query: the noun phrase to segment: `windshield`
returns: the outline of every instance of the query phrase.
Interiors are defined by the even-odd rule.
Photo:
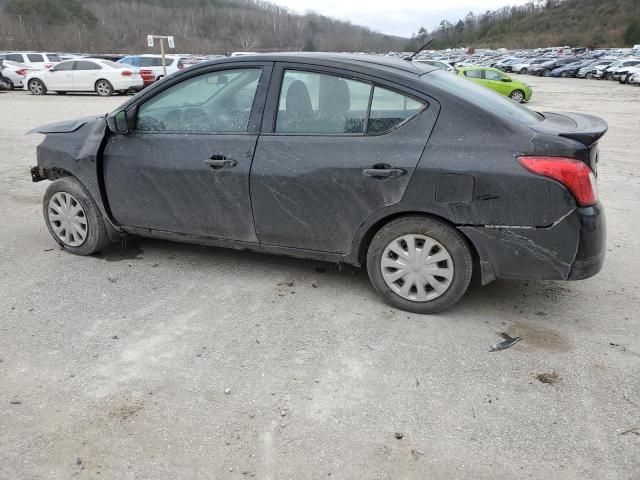
[[[527,125],[538,123],[545,119],[542,115],[503,96],[490,89],[458,76],[438,70],[431,73],[422,75],[421,79],[430,84],[456,95],[471,104],[481,109],[518,122]]]

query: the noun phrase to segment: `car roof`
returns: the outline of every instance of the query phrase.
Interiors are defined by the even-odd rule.
[[[408,74],[413,74],[419,76],[439,69],[424,64],[419,67],[415,65],[411,62],[397,57],[391,57],[379,55],[338,53],[316,52],[285,52],[279,53],[257,54],[228,57],[203,63],[214,63],[262,61],[306,63],[312,64],[330,62],[339,66],[349,67],[357,64],[373,68],[384,69],[389,69]]]

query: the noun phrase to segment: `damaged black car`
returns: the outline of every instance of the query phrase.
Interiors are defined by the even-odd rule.
[[[203,63],[166,78],[138,94],[111,114],[50,125],[34,130],[47,135],[37,149],[38,165],[31,170],[33,181],[51,180],[43,201],[44,220],[54,240],[69,253],[91,255],[129,234],[365,266],[375,289],[394,307],[417,313],[434,313],[452,306],[463,296],[475,271],[484,285],[496,279],[541,279],[576,280],[593,276],[602,268],[605,252],[605,221],[597,190],[598,141],[608,128],[600,118],[576,113],[537,113],[482,87],[432,67],[389,57],[328,54],[277,54],[236,57]]]

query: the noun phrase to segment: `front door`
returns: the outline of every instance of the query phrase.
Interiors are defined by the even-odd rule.
[[[504,95],[508,96],[513,88],[511,84],[512,82],[510,78],[506,75],[501,72],[493,70],[483,70],[482,72],[484,76],[484,85]]]
[[[358,229],[373,212],[400,201],[424,149],[437,115],[437,106],[388,85],[376,84],[367,77],[354,78],[354,74],[330,68],[311,70],[308,66],[278,65],[269,93],[262,133],[256,149],[251,176],[251,191],[257,235],[261,243],[272,245],[328,252],[347,253]]]
[[[136,128],[128,134],[114,134],[106,146],[104,154],[104,173],[106,194],[113,217],[120,225],[163,231],[251,242],[256,242],[249,192],[249,173],[256,143],[262,109],[271,67],[269,63],[253,64],[244,63],[240,66],[227,66],[201,74],[195,73],[186,79],[176,78],[172,84],[138,106]]]
[[[55,91],[65,91],[74,89],[73,78],[73,68],[75,61],[66,61],[58,64],[47,72],[45,74],[45,83],[48,88]]]

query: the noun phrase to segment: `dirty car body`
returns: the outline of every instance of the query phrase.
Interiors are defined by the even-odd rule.
[[[597,117],[570,113],[536,113],[484,88],[428,66],[381,57],[322,54],[279,54],[239,57],[208,62],[170,76],[135,96],[111,114],[40,127],[34,131],[47,135],[37,150],[38,166],[32,169],[33,181],[69,178],[79,183],[94,200],[111,241],[133,235],[260,251],[356,265],[365,264],[381,231],[404,218],[423,218],[460,237],[485,285],[495,279],[583,279],[598,273],[604,261],[606,224],[595,186],[599,138],[607,131],[606,123]],[[389,302],[401,308],[428,313],[436,310],[413,308],[434,289],[407,289],[406,278],[390,285]],[[578,185],[561,169],[570,163],[583,173]],[[189,101],[204,86],[216,92],[211,99]],[[394,284],[398,292],[405,286],[401,304],[393,297]],[[445,237],[439,237],[439,245],[448,249]],[[391,266],[383,275],[401,272]],[[53,237],[65,248],[64,239]],[[429,253],[435,258],[439,247]]]

